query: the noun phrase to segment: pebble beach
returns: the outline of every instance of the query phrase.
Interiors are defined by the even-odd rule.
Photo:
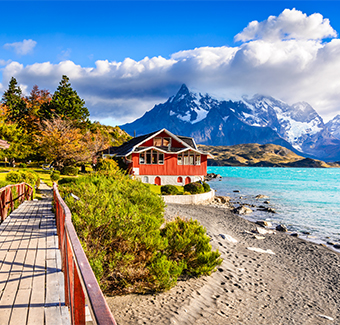
[[[340,254],[324,246],[297,238],[285,233],[274,231],[258,234],[258,225],[233,213],[226,206],[206,205],[188,205],[170,204],[166,207],[165,219],[170,220],[177,216],[198,220],[206,229],[211,239],[212,248],[220,251],[223,262],[212,275],[199,278],[181,279],[173,289],[163,293],[106,297],[108,303],[118,325],[138,324],[288,324],[316,325],[321,324],[340,324]]]

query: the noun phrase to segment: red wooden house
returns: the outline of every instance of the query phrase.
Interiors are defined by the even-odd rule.
[[[165,185],[169,184],[176,185],[183,185],[200,180],[204,181],[204,177],[207,173],[207,158],[214,158],[208,153],[204,153],[198,149],[193,138],[175,135],[165,129],[164,129],[145,135],[136,137],[125,143],[119,147],[111,147],[102,152],[103,157],[109,156],[122,157],[128,165],[129,173],[133,175],[136,179],[140,179],[143,183],[147,183],[159,185]]]

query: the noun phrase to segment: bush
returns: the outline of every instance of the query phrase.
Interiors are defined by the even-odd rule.
[[[119,171],[119,167],[117,162],[112,159],[108,158],[103,158],[105,159],[100,158],[102,159],[99,159],[97,164],[96,166],[96,170],[98,171],[109,172],[114,174],[118,172]]]
[[[54,182],[58,181],[60,178],[60,172],[56,170],[53,170],[50,175],[50,179]]]
[[[40,185],[40,180],[38,175],[34,172],[25,170],[27,171],[13,171],[9,172],[6,176],[6,180],[8,184],[15,184],[25,182],[32,186],[33,187],[37,185],[39,183]]]
[[[190,183],[184,186],[184,191],[186,192],[190,192],[192,194],[197,194],[204,193],[204,189],[202,184],[199,182],[192,182],[194,183]]]
[[[161,194],[164,195],[178,195],[179,193],[179,191],[176,186],[172,185],[163,185],[165,186],[161,186]]]
[[[211,189],[209,184],[205,182],[203,184],[204,192],[209,192]]]
[[[75,181],[77,179],[72,177],[65,177],[58,181],[58,185],[61,185],[71,183]]]
[[[74,166],[66,166],[62,168],[61,173],[62,175],[73,176],[77,176],[79,172],[79,168]]]
[[[164,222],[164,202],[160,196],[151,192],[147,185],[133,180],[121,173],[104,174],[100,172],[92,174],[81,176],[63,184],[59,188],[72,213],[72,220],[82,245],[97,279],[105,293],[110,295],[114,294],[139,293],[161,291],[169,289],[177,283],[177,277],[184,273],[193,275],[208,274],[212,270],[218,259],[218,253],[214,252],[209,255],[209,238],[204,235],[205,231],[197,222],[186,227],[187,222],[182,223],[178,221],[167,224],[162,231],[161,226]],[[76,201],[69,194],[74,194],[81,199]],[[183,247],[185,254],[178,251]],[[214,265],[213,256],[216,256]],[[203,263],[208,263],[205,268]]]
[[[171,260],[177,262],[181,261],[183,269],[183,273],[194,276],[209,275],[214,268],[222,263],[222,260],[218,251],[211,251],[210,238],[206,235],[206,231],[203,226],[201,226],[197,220],[185,220],[179,217],[177,217],[174,221],[168,222],[161,231],[161,235],[167,239],[168,245],[165,251],[166,255]]]
[[[27,164],[25,163],[19,163],[17,166],[17,167],[22,168],[27,168]]]

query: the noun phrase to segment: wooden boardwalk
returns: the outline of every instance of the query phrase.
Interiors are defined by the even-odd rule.
[[[61,270],[61,257],[58,248],[58,240],[55,222],[55,217],[52,211],[51,193],[48,193],[49,198],[39,201],[24,201],[0,226],[0,325],[11,324],[15,325],[32,324],[51,325],[70,324],[70,317],[68,309],[65,305],[64,276]]]

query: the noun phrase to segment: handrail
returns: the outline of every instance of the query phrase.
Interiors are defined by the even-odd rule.
[[[71,217],[71,213],[68,207],[61,197],[58,189],[58,185],[54,182],[53,187],[57,229],[59,241],[59,249],[61,250],[62,264],[65,280],[65,298],[66,304],[70,309],[72,324],[80,325],[85,324],[85,297],[88,303],[93,323],[101,325],[116,325],[115,321],[100,288],[73,226]]]
[[[3,221],[7,218],[9,207],[13,212],[14,208],[14,201],[19,200],[19,204],[20,204],[25,200],[33,199],[32,192],[33,194],[33,187],[28,184],[24,182],[18,184],[8,185],[2,188],[0,188],[0,210],[1,222]],[[12,188],[16,188],[17,194],[18,196],[15,198],[13,198]]]

